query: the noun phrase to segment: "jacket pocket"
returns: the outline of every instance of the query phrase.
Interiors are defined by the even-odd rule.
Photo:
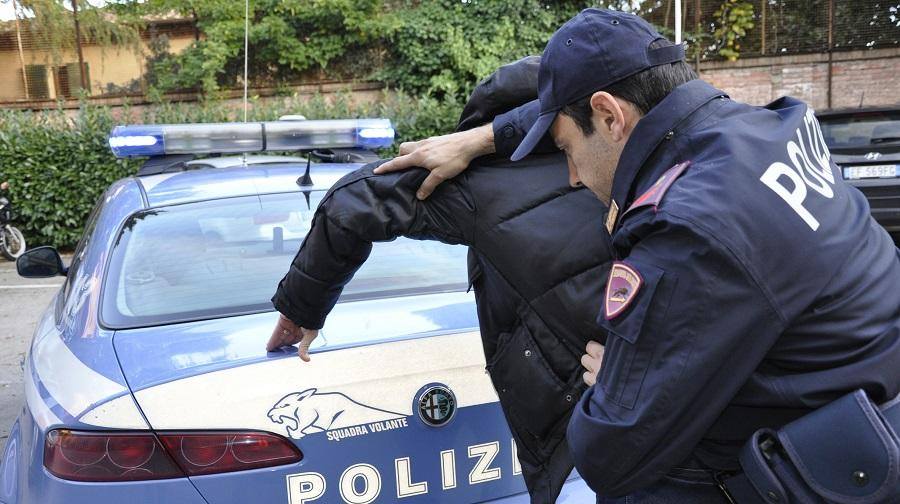
[[[467,293],[474,288],[483,275],[483,269],[476,255],[471,248],[470,248],[467,254],[467,266],[468,280]]]
[[[664,275],[664,271],[649,265],[642,265],[640,271],[643,281],[639,291],[630,306],[621,314],[611,320],[607,320],[603,312],[598,317],[598,322],[608,333],[597,386],[601,387],[607,400],[628,409],[634,408],[643,384],[649,366],[653,351],[647,344],[641,344],[640,335],[654,327],[659,328],[655,320],[664,320],[670,298],[658,287]]]
[[[577,397],[555,374],[546,361],[528,328],[520,323],[511,333],[500,333],[496,352],[487,366],[501,403],[510,421],[511,427],[515,428],[521,436],[527,437],[541,445],[553,432],[554,426],[570,412]]]

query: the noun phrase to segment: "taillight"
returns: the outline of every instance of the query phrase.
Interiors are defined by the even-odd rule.
[[[218,433],[185,433],[159,434],[160,439],[177,462],[189,476],[237,471],[293,463],[302,460],[302,454],[290,441],[277,435],[255,432],[220,432]]]
[[[47,432],[44,450],[44,464],[48,471],[59,478],[80,481],[131,481],[183,477],[184,473],[168,455],[163,447],[152,433],[121,433],[61,430]]]
[[[237,471],[293,463],[302,460],[302,454],[289,440],[276,435],[258,432],[161,433],[138,432],[78,431],[59,429],[48,432],[45,440],[44,465],[50,473],[62,479],[94,482],[151,480]]]

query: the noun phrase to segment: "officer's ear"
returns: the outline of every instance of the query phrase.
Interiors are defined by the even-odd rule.
[[[633,108],[629,103],[619,99],[604,91],[598,91],[591,96],[590,103],[592,110],[592,119],[596,128],[613,142],[620,143],[626,141],[636,119],[632,117],[634,113]]]

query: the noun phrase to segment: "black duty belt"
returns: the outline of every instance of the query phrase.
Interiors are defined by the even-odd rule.
[[[900,397],[880,406],[875,406],[860,389],[775,430],[764,428],[755,432],[740,452],[741,474],[716,478],[720,487],[733,504],[778,504],[799,503],[874,504],[900,498],[900,441],[897,434],[900,430]]]

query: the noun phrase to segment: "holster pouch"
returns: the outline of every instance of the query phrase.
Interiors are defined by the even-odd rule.
[[[878,409],[861,390],[857,390],[776,430],[762,429],[756,432],[742,449],[739,460],[744,472],[723,482],[729,496],[736,504],[781,504],[802,503],[869,504],[900,501],[900,442],[896,433],[900,428],[900,402],[896,399]]]

